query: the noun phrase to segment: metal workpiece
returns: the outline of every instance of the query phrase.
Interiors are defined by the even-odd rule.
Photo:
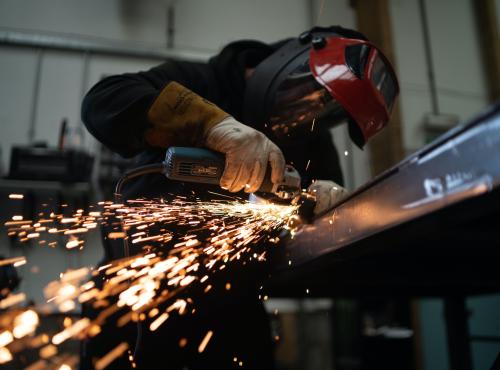
[[[334,259],[345,259],[351,256],[372,258],[378,254],[391,255],[402,252],[408,254],[429,252],[423,256],[429,261],[439,255],[444,254],[443,261],[451,261],[459,254],[473,256],[483,252],[500,254],[500,248],[491,248],[487,241],[498,240],[500,229],[489,225],[493,215],[500,213],[500,206],[494,201],[500,193],[500,105],[496,105],[468,123],[455,128],[421,150],[379,176],[338,203],[333,209],[310,224],[306,224],[291,238],[286,242],[282,251],[274,260],[276,271],[299,269],[319,265],[327,269],[332,268]],[[472,247],[471,240],[486,241],[479,246]],[[399,264],[403,259],[395,259],[393,263]],[[444,274],[448,270],[445,264],[442,268]],[[481,232],[471,232],[479,227]],[[496,233],[497,239],[490,238]]]

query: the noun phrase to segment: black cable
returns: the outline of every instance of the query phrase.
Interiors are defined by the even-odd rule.
[[[115,187],[115,193],[114,191],[115,201],[122,201],[122,188],[125,183],[133,178],[141,176],[147,174],[151,174],[156,173],[163,174],[165,171],[165,167],[163,163],[157,163],[153,164],[141,166],[128,171],[119,179]]]
[[[162,163],[153,164],[141,166],[128,171],[119,179],[116,185],[114,194],[115,202],[120,203],[122,200],[122,190],[125,183],[130,180],[137,177],[148,174],[155,174],[153,173],[164,174],[165,172],[165,165]],[[137,355],[142,338],[142,326],[141,321],[138,321],[136,325],[137,331],[136,341],[134,350],[133,354],[134,362]],[[123,238],[124,246],[124,253],[125,257],[130,257],[130,250],[127,238]],[[125,230],[122,224],[122,228],[125,232]]]

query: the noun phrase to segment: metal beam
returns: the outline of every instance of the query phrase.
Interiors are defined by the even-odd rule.
[[[416,224],[424,221],[424,217],[436,217],[437,213],[462,202],[472,207],[460,214],[454,214],[452,210],[447,217],[439,216],[448,223],[454,218],[461,222],[466,217],[474,218],[473,210],[480,213],[487,212],[485,206],[473,208],[472,199],[480,200],[479,194],[496,192],[500,197],[500,107],[500,103],[465,124],[459,125],[403,161],[390,170],[351,193],[334,206],[329,212],[315,219],[312,224],[305,225],[297,235],[287,243],[277,267],[288,268],[290,260],[296,267],[339,250],[343,250],[374,236],[395,229],[400,225]],[[398,245],[409,244],[407,240],[394,239],[390,244]],[[458,228],[450,230],[455,235],[462,229]],[[455,158],[468,158],[461,162]]]
[[[495,0],[471,0],[475,13],[477,28],[477,32],[479,40],[484,67],[485,77],[487,85],[489,98],[492,103],[500,99],[500,39],[496,9]]]
[[[393,47],[391,21],[388,0],[357,0],[352,2],[356,14],[358,30],[367,36],[375,45],[381,49],[395,67],[395,60]],[[385,129],[374,138],[368,146],[371,156],[371,165],[372,175],[376,175],[382,172],[401,160],[404,156],[404,151],[402,143],[402,123],[399,105],[396,101],[392,114],[391,119],[386,129]]]

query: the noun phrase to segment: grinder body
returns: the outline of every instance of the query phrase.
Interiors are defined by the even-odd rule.
[[[190,182],[218,185],[222,176],[225,166],[225,157],[223,154],[206,149],[189,147],[171,147],[167,150],[164,164],[166,177],[172,180]],[[275,196],[283,200],[291,200],[300,194],[300,176],[296,170],[291,166],[286,166],[284,177],[282,183],[274,184],[271,180],[271,167],[268,165],[265,177],[259,189],[256,193],[263,197]]]

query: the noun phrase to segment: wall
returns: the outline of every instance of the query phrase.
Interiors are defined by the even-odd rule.
[[[426,5],[431,43],[432,62],[434,67],[440,113],[457,115],[461,122],[481,111],[487,104],[486,89],[477,39],[476,27],[471,0],[448,0],[432,1],[426,0]],[[422,124],[425,113],[431,113],[430,89],[428,81],[422,27],[419,10],[418,0],[391,0],[390,5],[397,66],[401,90],[401,102],[404,126],[404,146],[409,153],[425,145],[425,134]]]
[[[74,0],[48,0],[44,1],[24,0],[1,0],[0,5],[0,23],[2,27],[28,30],[70,34],[89,37],[112,39],[120,41],[145,42],[164,47],[166,40],[165,24],[166,14],[165,10],[167,1],[155,0],[128,1],[122,0],[109,0],[105,1],[93,0],[82,1]]]
[[[213,1],[184,0],[175,2],[176,16],[176,46],[204,49],[214,52],[229,42],[241,39],[255,39],[270,42],[275,41],[295,35],[310,27],[309,6],[307,1],[299,0],[275,0],[271,1],[261,0],[217,0]]]
[[[500,0],[495,0],[495,4],[496,16],[497,21],[500,23],[500,4]],[[500,25],[499,23],[499,28],[500,26]]]
[[[470,314],[469,325],[470,335],[476,338],[472,342],[472,353],[474,369],[489,369],[495,361],[496,357],[500,355],[500,341],[497,339],[500,338],[500,316],[498,313],[500,310],[500,295],[490,295],[486,296],[476,296],[467,298],[467,308]],[[489,341],[487,338],[496,338],[496,340]]]

